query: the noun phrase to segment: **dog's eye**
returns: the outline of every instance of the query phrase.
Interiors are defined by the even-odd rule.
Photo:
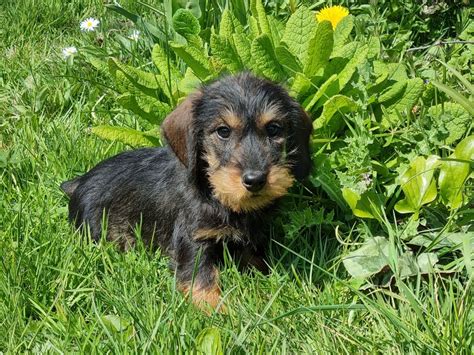
[[[266,130],[269,137],[275,137],[281,134],[282,130],[282,128],[279,124],[275,123],[270,123],[266,126]]]
[[[219,126],[216,131],[219,137],[223,139],[226,139],[230,137],[231,131],[229,127],[225,126]]]

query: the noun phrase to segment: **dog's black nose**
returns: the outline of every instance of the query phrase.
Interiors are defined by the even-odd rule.
[[[267,175],[267,174],[261,171],[248,171],[243,174],[242,178],[242,182],[246,189],[252,192],[256,192],[262,189],[266,183]]]

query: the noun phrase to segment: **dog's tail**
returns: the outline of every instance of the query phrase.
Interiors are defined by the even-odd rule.
[[[71,197],[76,189],[79,185],[80,181],[78,180],[81,178],[77,178],[63,182],[60,186],[61,190],[69,197]]]

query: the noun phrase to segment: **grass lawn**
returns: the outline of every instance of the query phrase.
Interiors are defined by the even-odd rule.
[[[122,17],[108,15],[101,0],[45,1],[7,1],[0,5],[0,353],[36,352],[40,353],[101,352],[126,353],[188,353],[200,350],[206,353],[270,353],[469,353],[473,352],[474,322],[472,276],[463,271],[430,274],[397,280],[396,287],[361,290],[344,269],[341,258],[354,248],[348,241],[359,241],[359,234],[371,225],[362,223],[342,236],[335,232],[345,224],[342,218],[329,222],[295,221],[289,212],[301,209],[309,198],[317,202],[320,195],[307,195],[300,186],[283,203],[282,214],[275,218],[274,237],[270,248],[272,272],[268,277],[257,273],[240,274],[231,261],[222,267],[221,283],[229,314],[213,313],[209,316],[196,309],[175,289],[175,277],[168,267],[168,258],[159,252],[151,252],[142,245],[127,253],[119,252],[110,242],[93,243],[80,236],[67,222],[67,199],[58,188],[61,182],[86,171],[105,158],[131,148],[121,143],[105,141],[90,133],[90,127],[110,123],[138,127],[134,116],[114,106],[113,97],[106,89],[110,84],[101,73],[77,59],[73,64],[62,59],[61,52],[67,45],[90,46],[91,37],[79,31],[79,22],[90,16],[100,18],[102,27],[132,28]],[[314,208],[308,218],[329,220],[330,209],[322,210]],[[146,6],[129,1],[120,1],[124,7],[151,14]],[[389,240],[394,246],[402,236],[402,231],[392,227]],[[291,224],[303,226],[291,233]]]

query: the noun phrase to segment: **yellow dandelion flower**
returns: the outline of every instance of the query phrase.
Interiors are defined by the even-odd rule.
[[[337,5],[337,6],[326,7],[324,8],[320,11],[316,13],[316,18],[318,22],[321,22],[325,20],[330,21],[332,25],[333,29],[335,29],[338,23],[345,17],[349,15],[349,13],[348,9],[342,6]]]

